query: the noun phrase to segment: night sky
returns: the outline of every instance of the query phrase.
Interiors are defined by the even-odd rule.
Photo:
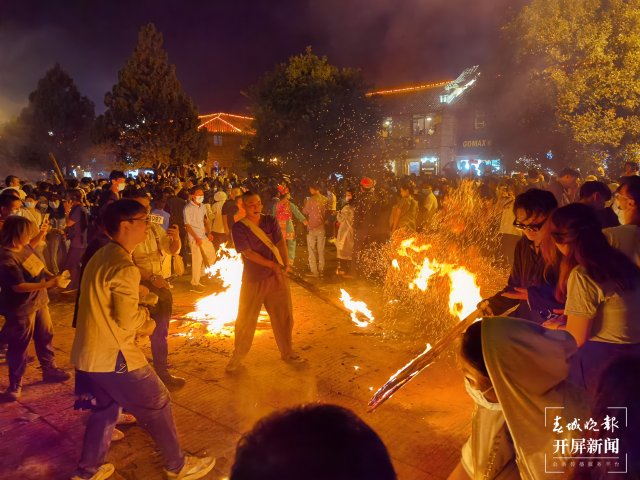
[[[327,55],[333,64],[361,68],[372,87],[387,87],[454,78],[466,67],[484,62],[492,52],[506,8],[521,0],[214,0],[153,1],[145,0],[0,0],[0,122],[14,117],[25,104],[38,79],[57,62],[74,78],[81,92],[94,100],[98,114],[104,110],[103,97],[117,79],[117,73],[135,46],[139,26],[152,21],[163,34],[170,61],[176,65],[179,79],[202,113],[221,111],[246,113],[246,103],[240,92],[256,81],[264,72],[311,44],[317,54]]]

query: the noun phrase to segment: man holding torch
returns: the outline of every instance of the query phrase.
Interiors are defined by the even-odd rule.
[[[230,373],[237,371],[241,366],[242,361],[249,351],[253,340],[260,310],[263,304],[269,315],[276,342],[283,361],[290,363],[304,363],[304,359],[294,353],[292,347],[292,338],[293,318],[290,288],[286,274],[291,271],[288,261],[287,247],[276,219],[269,215],[261,215],[262,203],[259,194],[247,191],[241,198],[246,213],[245,217],[233,225],[232,232],[236,250],[242,254],[244,266],[238,313],[235,325],[235,342],[233,355],[225,370]]]

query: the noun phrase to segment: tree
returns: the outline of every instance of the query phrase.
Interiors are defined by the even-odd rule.
[[[545,81],[555,95],[555,113],[559,125],[568,129],[572,138],[582,149],[582,155],[592,161],[600,161],[608,157],[618,161],[640,158],[640,54],[640,0],[535,0],[523,9],[512,27],[518,32],[522,55],[537,60],[537,73]]]
[[[94,139],[96,143],[110,142],[119,158],[127,164],[138,166],[149,166],[159,162],[175,165],[189,163],[206,158],[206,133],[198,131],[199,120],[196,107],[183,90],[175,72],[175,66],[169,63],[167,54],[163,47],[163,38],[152,23],[140,29],[137,46],[118,75],[118,82],[105,96],[106,112],[97,119]]]
[[[90,132],[95,118],[94,105],[87,97],[81,95],[73,80],[57,63],[38,83],[37,88],[29,96],[29,102],[15,121],[8,124],[4,129],[2,153],[6,160],[15,159],[20,166],[42,168],[51,164],[47,152],[54,152],[62,169],[68,172],[72,164],[82,163],[81,155],[90,144]]]
[[[245,150],[253,163],[275,163],[282,166],[285,171],[299,175],[311,173],[320,176],[338,172],[345,173],[374,167],[382,161],[372,156],[372,152],[381,140],[379,133],[381,118],[378,107],[374,101],[366,97],[366,89],[360,72],[349,68],[339,68],[329,64],[327,57],[317,57],[309,46],[304,53],[290,58],[287,63],[280,64],[251,88],[248,95],[255,120],[253,124],[256,133]]]

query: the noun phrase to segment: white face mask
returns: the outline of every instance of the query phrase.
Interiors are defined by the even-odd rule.
[[[30,209],[35,207],[35,203],[33,202],[25,202],[25,207]]]
[[[51,201],[53,202],[49,202],[49,206],[54,209],[57,209],[59,207],[60,203],[59,201]]]
[[[123,191],[125,189],[126,185],[125,183],[118,183],[117,186],[117,190],[119,191]]]
[[[195,202],[199,204],[203,203],[204,197],[205,196],[196,196],[195,198]]]
[[[472,387],[468,379],[465,377],[464,382],[466,391],[473,400],[478,406],[489,410],[496,411],[501,411],[502,409],[500,403],[494,403],[490,402],[485,398],[484,394],[494,387],[491,387],[483,392]]]

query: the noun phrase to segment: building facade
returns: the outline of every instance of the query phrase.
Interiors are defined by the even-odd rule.
[[[479,174],[487,170],[501,171],[501,162],[495,152],[488,122],[479,98],[471,94],[480,74],[478,67],[473,67],[466,70],[455,80],[438,82],[408,87],[376,91],[367,94],[380,102],[384,115],[382,130],[384,137],[391,141],[400,142],[405,148],[404,158],[397,158],[390,166],[396,175],[438,174],[445,168],[455,167],[461,171],[477,170]]]
[[[226,113],[215,113],[200,116],[201,125],[197,128],[208,131],[208,139],[207,162],[206,168],[209,173],[214,171],[225,170],[240,174],[246,170],[241,152],[251,137],[255,134],[251,126],[253,121],[252,117]]]

